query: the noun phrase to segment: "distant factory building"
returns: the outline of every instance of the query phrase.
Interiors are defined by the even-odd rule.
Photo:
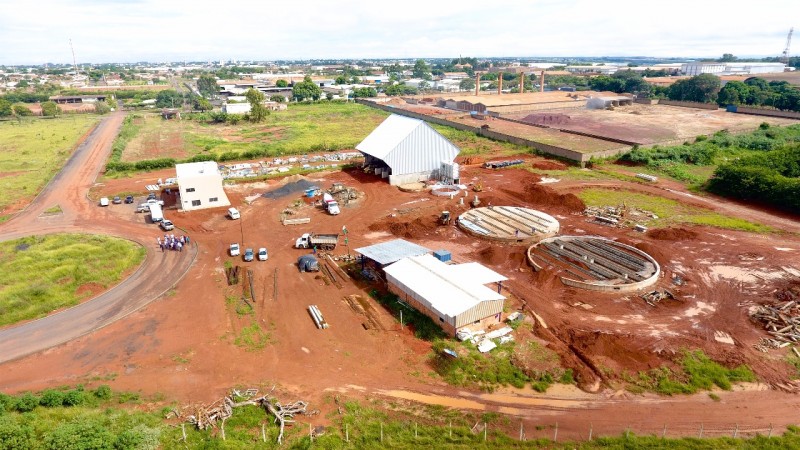
[[[389,291],[397,295],[400,300],[428,316],[452,337],[462,328],[483,329],[493,324],[501,322],[505,297],[500,292],[485,285],[491,283],[501,283],[506,277],[478,263],[446,264],[430,254],[404,258],[384,268]]]
[[[781,73],[785,71],[785,64],[781,63],[753,62],[692,62],[681,65],[681,72],[686,75],[693,76],[704,74],[725,75],[744,75],[773,73]]]
[[[422,120],[415,119],[393,114],[385,120],[356,147],[365,157],[364,165],[383,177],[388,178],[391,185],[400,185],[430,179],[440,169],[443,162],[452,163],[461,150]]]
[[[231,205],[224,191],[222,183],[223,179],[216,162],[212,161],[205,162],[185,163],[176,165],[176,173],[180,196],[180,207],[185,211],[227,206]]]

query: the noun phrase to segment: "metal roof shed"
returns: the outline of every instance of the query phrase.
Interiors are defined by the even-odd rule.
[[[365,165],[386,166],[390,169],[389,182],[393,185],[403,184],[427,179],[440,168],[442,161],[452,162],[461,150],[453,144],[422,120],[407,117],[394,114],[386,119],[355,148],[365,155]]]
[[[429,254],[431,250],[400,238],[382,243],[355,249],[355,251],[368,258],[383,266],[396,262],[404,258]]]
[[[458,329],[493,317],[499,322],[505,297],[496,291],[483,285],[486,283],[503,281],[507,278],[477,263],[457,265],[448,265],[427,254],[420,256],[405,258],[385,268],[386,278],[392,292],[399,295],[401,299],[411,304],[416,308],[438,322],[447,331],[454,334]]]

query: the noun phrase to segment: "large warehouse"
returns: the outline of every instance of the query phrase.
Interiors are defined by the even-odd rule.
[[[415,119],[393,114],[386,119],[355,148],[365,155],[365,167],[371,167],[376,173],[389,178],[390,185],[400,185],[429,179],[438,171],[443,163],[453,163],[456,156],[460,153],[460,149],[453,144],[422,120]]]
[[[176,165],[176,173],[180,194],[180,207],[185,211],[226,206],[231,205],[224,191],[222,184],[223,179],[221,175],[216,162],[212,161],[179,164]]]
[[[494,290],[484,285],[491,283],[500,283],[507,278],[477,263],[446,264],[429,254],[402,259],[384,268],[389,290],[406,303],[428,316],[442,327],[444,331],[454,336],[459,329],[468,327],[474,331],[501,322],[505,297],[499,293],[500,289]]]

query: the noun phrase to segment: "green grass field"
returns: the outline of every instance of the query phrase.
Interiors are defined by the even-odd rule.
[[[71,114],[52,119],[27,118],[21,121],[8,121],[0,122],[0,222],[8,207],[32,199],[57,172],[71,155],[79,138],[100,120],[97,115]]]
[[[74,305],[92,295],[117,283],[126,272],[139,265],[144,260],[145,250],[133,242],[112,237],[78,234],[55,234],[43,236],[33,236],[10,241],[0,242],[0,326],[45,316],[53,310]]]
[[[653,227],[661,227],[681,223],[704,225],[727,229],[757,232],[767,232],[772,230],[765,225],[727,216],[705,209],[687,205],[675,200],[630,191],[594,188],[581,191],[578,195],[588,206],[618,206],[624,203],[629,207],[634,207],[649,211],[657,215],[659,219],[652,219],[644,224]]]

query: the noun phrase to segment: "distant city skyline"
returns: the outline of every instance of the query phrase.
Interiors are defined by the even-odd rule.
[[[207,4],[185,0],[40,0],[33,4],[10,0],[0,0],[0,65],[72,64],[71,38],[78,63],[261,60],[445,58],[460,55],[474,57],[562,57],[641,56],[687,58],[709,58],[731,53],[741,58],[779,56],[783,50],[789,29],[800,15],[800,3],[795,0],[772,0],[759,7],[738,5],[727,1],[674,0],[655,10],[652,5],[634,1],[610,0],[603,2],[587,0],[510,0],[501,4],[472,0],[435,3],[413,0],[381,7],[349,0],[322,2],[318,0],[278,4],[253,0],[232,0]]]

